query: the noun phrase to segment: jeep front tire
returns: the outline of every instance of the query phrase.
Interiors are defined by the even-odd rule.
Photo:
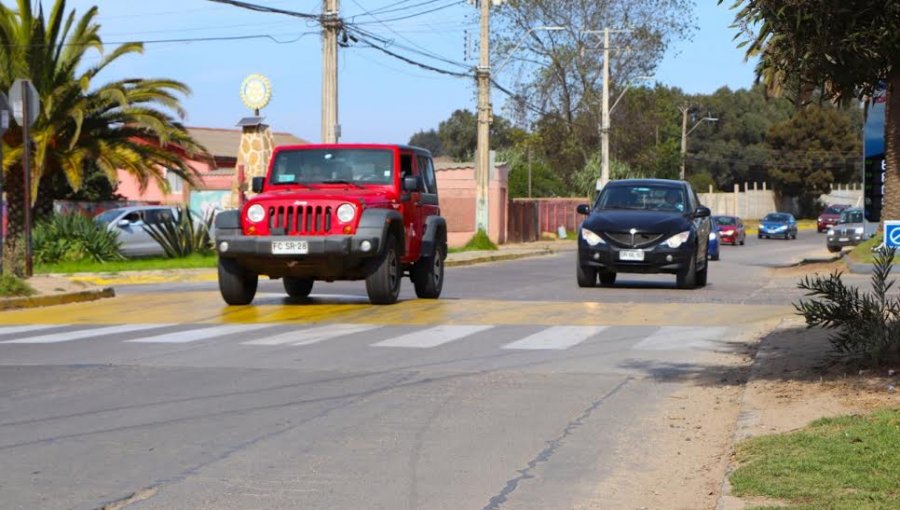
[[[230,305],[248,305],[253,299],[257,290],[258,282],[258,275],[246,270],[234,259],[218,257],[218,281],[221,294],[225,302]]]
[[[413,280],[417,297],[424,299],[436,299],[440,296],[442,289],[444,277],[444,271],[445,249],[441,244],[435,247],[433,255],[429,257],[423,257],[413,266]]]
[[[376,304],[393,304],[398,300],[402,277],[402,269],[398,249],[398,244],[395,236],[388,236],[381,259],[376,270],[366,278],[366,285],[367,293],[371,303]]]

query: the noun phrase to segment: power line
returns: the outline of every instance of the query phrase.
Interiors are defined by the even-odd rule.
[[[448,4],[432,9],[408,15],[404,16],[381,20],[380,23],[397,21],[413,18],[447,9],[464,3],[464,0],[455,0]],[[368,24],[379,23],[374,21],[363,21],[356,24]],[[209,0],[212,1],[227,1],[225,0]]]
[[[255,4],[253,4],[237,0],[206,0],[210,2],[225,4],[258,12],[281,14],[300,18],[318,20],[320,16],[316,14],[304,13]]]

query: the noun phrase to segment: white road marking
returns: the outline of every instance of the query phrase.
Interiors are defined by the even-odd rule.
[[[633,346],[633,350],[649,350],[653,351],[664,350],[707,349],[715,348],[715,341],[722,339],[725,335],[728,329],[727,327],[700,327],[664,326]]]
[[[572,347],[605,330],[608,326],[553,326],[511,343],[502,346],[503,349],[524,350],[563,350]]]
[[[20,326],[4,326],[0,327],[0,335],[10,335],[20,333],[34,332],[59,327],[63,327],[66,325],[24,325]]]
[[[381,326],[349,324],[329,324],[311,328],[301,329],[251,341],[243,342],[244,345],[259,345],[270,346],[288,344],[295,346],[304,346],[344,336],[360,333],[374,329],[376,329]]]
[[[186,343],[203,340],[236,333],[248,332],[266,327],[272,326],[272,324],[263,324],[247,325],[243,324],[241,325],[226,325],[202,328],[134,339],[125,341],[129,343]]]
[[[37,336],[1,342],[0,343],[17,344],[33,344],[56,343],[64,342],[88,338],[119,334],[158,328],[163,326],[159,324],[133,324],[129,325],[122,325],[103,327],[98,327],[87,329],[57,333]]]
[[[483,331],[493,328],[495,326],[461,325],[441,325],[392,338],[373,344],[374,347],[431,348],[463,338],[470,336]]]

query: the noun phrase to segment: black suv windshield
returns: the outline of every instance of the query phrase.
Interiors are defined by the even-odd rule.
[[[686,203],[684,190],[668,186],[663,186],[640,184],[632,185],[618,185],[605,188],[598,199],[596,209],[626,209],[656,211],[682,212],[686,210]]]
[[[279,151],[274,161],[270,179],[271,184],[343,183],[356,184],[389,184],[393,182],[393,152],[385,149],[305,149]]]

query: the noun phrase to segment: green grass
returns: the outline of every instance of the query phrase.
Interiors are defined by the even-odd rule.
[[[847,254],[854,263],[861,263],[870,264],[874,262],[874,254],[872,250],[873,248],[882,244],[883,240],[883,233],[879,233],[855,247]],[[900,261],[900,255],[895,256],[894,263]]]
[[[184,269],[209,268],[215,268],[217,259],[215,254],[205,255],[194,254],[184,258],[140,258],[101,263],[91,261],[65,262],[53,264],[42,264],[35,267],[35,273],[69,273],[92,272],[115,272],[149,270]]]
[[[33,295],[37,292],[25,281],[12,275],[5,274],[0,276],[0,296],[7,297],[20,297]]]
[[[890,409],[863,416],[850,416],[817,420],[804,429],[791,433],[753,438],[738,444],[736,452],[736,459],[740,467],[730,475],[734,495],[772,498],[786,502],[788,510],[884,510],[900,508],[900,409]]]
[[[449,253],[456,253],[470,251],[493,251],[498,250],[498,247],[494,244],[483,230],[479,230],[463,247],[449,249]]]

